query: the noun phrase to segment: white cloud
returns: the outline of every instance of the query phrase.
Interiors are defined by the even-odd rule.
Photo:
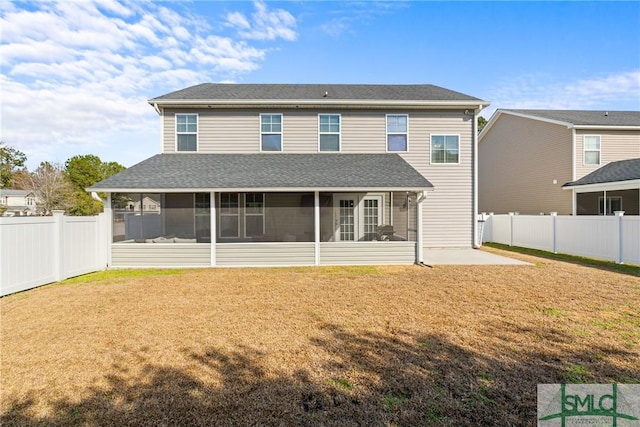
[[[269,47],[252,45],[252,40],[295,40],[295,17],[281,9],[270,11],[264,3],[255,3],[255,12],[245,24],[241,13],[230,13],[225,18],[235,29],[245,31],[234,39],[221,32],[216,33],[216,16],[196,16],[185,3],[128,2],[113,0],[72,2],[61,1],[2,4],[0,11],[1,40],[0,57],[3,67],[0,83],[2,94],[0,139],[27,153],[30,167],[35,167],[41,161],[63,162],[72,155],[109,153],[105,159],[128,164],[143,159],[134,157],[145,151],[145,157],[158,152],[159,130],[158,117],[145,100],[195,84],[210,81],[233,81],[237,76],[259,68]]]
[[[339,7],[328,14],[331,18],[319,26],[322,31],[333,38],[337,38],[346,33],[354,33],[353,27],[359,24],[368,23],[379,17],[393,12],[398,9],[408,7],[409,3],[402,1],[385,2],[383,1],[349,1],[347,2],[335,2]]]
[[[533,74],[521,76],[501,82],[492,89],[487,97],[493,103],[490,107],[482,112],[487,118],[498,108],[547,109],[611,109],[611,105],[621,106],[630,110],[640,110],[640,70],[636,70],[591,77],[569,82],[553,80],[550,76]]]
[[[274,40],[280,38],[291,42],[297,38],[297,34],[295,30],[297,24],[295,18],[288,12],[282,9],[269,10],[264,2],[257,1],[253,3],[256,10],[251,17],[251,22],[241,12],[235,12],[227,14],[227,25],[237,30],[239,35],[243,38],[251,40]]]

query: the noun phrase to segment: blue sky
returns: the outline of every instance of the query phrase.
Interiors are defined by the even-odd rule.
[[[79,1],[11,2],[0,0],[0,42],[1,140],[27,153],[30,169],[43,161],[62,162],[76,154],[92,154],[130,166],[160,151],[159,119],[147,99],[202,82],[275,83],[378,83],[393,84],[430,83],[492,101],[483,114],[488,118],[496,108],[530,108],[640,110],[640,2],[332,2],[310,1],[291,2],[135,1]]]

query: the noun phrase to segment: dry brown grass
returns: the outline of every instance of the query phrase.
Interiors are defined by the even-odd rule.
[[[531,266],[366,267],[275,269],[211,269],[186,271],[182,274],[110,279],[86,283],[57,284],[0,299],[2,328],[1,417],[2,425],[315,425],[322,426],[376,425],[380,426],[449,425],[489,426],[536,425],[536,384],[567,382],[639,382],[640,374],[640,278],[526,255],[510,255],[535,263]]]

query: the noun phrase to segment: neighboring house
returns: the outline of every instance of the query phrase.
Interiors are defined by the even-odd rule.
[[[36,196],[33,192],[24,190],[4,189],[0,189],[0,210],[4,211],[3,216],[31,216],[37,214],[36,200]]]
[[[421,263],[423,248],[460,247],[470,248],[476,245],[476,202],[475,173],[477,113],[489,103],[479,99],[432,85],[240,84],[202,84],[149,100],[161,118],[161,153],[152,157],[87,189],[109,193],[105,212],[113,218],[109,266],[246,266]],[[158,206],[145,210],[146,200],[156,201]]]
[[[626,215],[640,215],[640,158],[612,162],[583,177],[576,181],[565,184],[563,188],[572,190],[576,193],[577,207],[577,215],[611,215],[618,211],[624,211]]]
[[[585,187],[563,185],[570,182],[575,182],[610,163],[640,157],[640,111],[534,110],[504,110],[498,109],[479,135],[479,208],[481,212],[534,214],[556,212],[560,214],[588,215],[609,214],[616,208],[619,195],[603,194],[602,209],[598,209],[598,202],[587,205],[587,199],[580,194]],[[626,195],[632,198],[634,189],[637,195],[638,186],[631,188],[609,186],[610,189],[632,190]],[[633,212],[624,202],[622,210]]]

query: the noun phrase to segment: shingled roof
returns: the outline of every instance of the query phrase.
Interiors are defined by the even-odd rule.
[[[160,96],[149,100],[150,103],[174,100],[248,100],[260,101],[273,100],[296,100],[319,101],[343,100],[360,101],[468,101],[487,103],[474,97],[437,86],[428,84],[406,85],[337,84],[230,84],[204,83]]]
[[[564,184],[563,187],[572,187],[593,184],[600,184],[625,181],[640,180],[640,158],[636,158],[626,160],[611,162],[594,171],[578,180]]]
[[[545,110],[523,109],[505,109],[500,111],[508,113],[511,112],[567,123],[576,126],[635,126],[640,127],[640,111],[625,111],[583,110]]]
[[[156,155],[90,187],[89,191],[131,192],[144,191],[148,192],[207,191],[227,191],[249,189],[291,191],[304,189],[308,191],[321,190],[358,189],[412,191],[429,189],[433,185],[397,154],[250,154],[168,153]]]

